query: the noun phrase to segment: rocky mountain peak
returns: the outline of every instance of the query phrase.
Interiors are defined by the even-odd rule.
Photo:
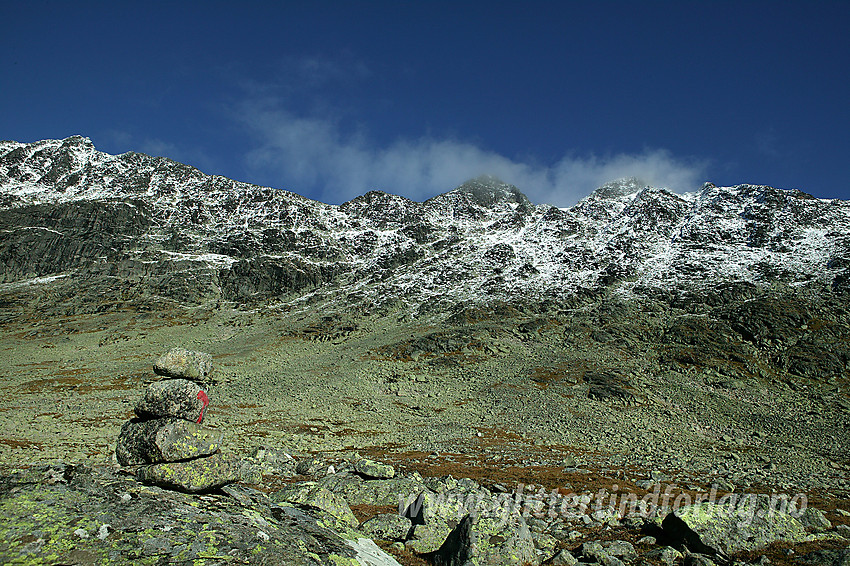
[[[594,190],[591,194],[589,198],[615,198],[628,196],[637,193],[650,185],[643,180],[636,177],[625,177],[608,182]]]
[[[530,206],[532,202],[515,186],[507,183],[496,177],[488,175],[483,175],[467,181],[455,189],[453,192],[468,195],[472,201],[481,206],[489,208],[495,204],[502,202],[513,203],[525,206]]]

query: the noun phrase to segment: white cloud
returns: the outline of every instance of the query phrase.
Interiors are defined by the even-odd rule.
[[[466,141],[428,137],[399,140],[384,147],[376,146],[365,133],[344,134],[338,123],[328,119],[298,116],[272,103],[253,102],[240,107],[239,119],[256,135],[259,145],[247,155],[248,166],[256,172],[279,180],[275,185],[331,203],[341,203],[374,188],[417,200],[423,200],[456,187],[464,181],[482,174],[491,174],[517,186],[534,202],[565,206],[571,205],[600,185],[617,178],[635,176],[653,185],[679,191],[694,190],[704,179],[706,162],[677,158],[665,149],[647,149],[638,154],[592,155],[567,155],[552,165],[528,163],[509,158]]]

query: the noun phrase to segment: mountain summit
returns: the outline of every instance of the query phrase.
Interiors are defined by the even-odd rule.
[[[454,190],[455,192],[467,195],[477,204],[484,207],[489,207],[498,202],[503,202],[519,204],[523,206],[531,206],[531,203],[526,196],[516,187],[506,183],[495,177],[487,175],[483,175],[465,182]]]

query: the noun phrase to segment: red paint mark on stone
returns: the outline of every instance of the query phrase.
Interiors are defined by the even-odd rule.
[[[201,400],[203,404],[201,412],[199,417],[196,423],[201,423],[203,419],[205,410],[209,403],[209,399],[204,391],[199,391],[197,395],[197,399]]]

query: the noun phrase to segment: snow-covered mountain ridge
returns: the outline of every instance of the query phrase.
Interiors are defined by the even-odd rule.
[[[36,279],[64,274],[82,281],[109,278],[126,293],[193,304],[212,300],[283,303],[332,298],[367,307],[392,304],[412,313],[470,302],[559,299],[608,287],[624,294],[681,293],[740,281],[758,285],[781,281],[795,285],[818,284],[844,291],[850,260],[850,202],[817,199],[805,193],[752,185],[717,187],[708,183],[697,193],[677,194],[630,179],[608,183],[569,209],[531,203],[517,188],[490,177],[480,177],[422,203],[374,190],[339,206],[320,203],[287,191],[257,186],[207,174],[168,159],[132,153],[114,156],[97,151],[89,139],[76,137],[31,143],[0,142],[0,288],[10,289]]]

